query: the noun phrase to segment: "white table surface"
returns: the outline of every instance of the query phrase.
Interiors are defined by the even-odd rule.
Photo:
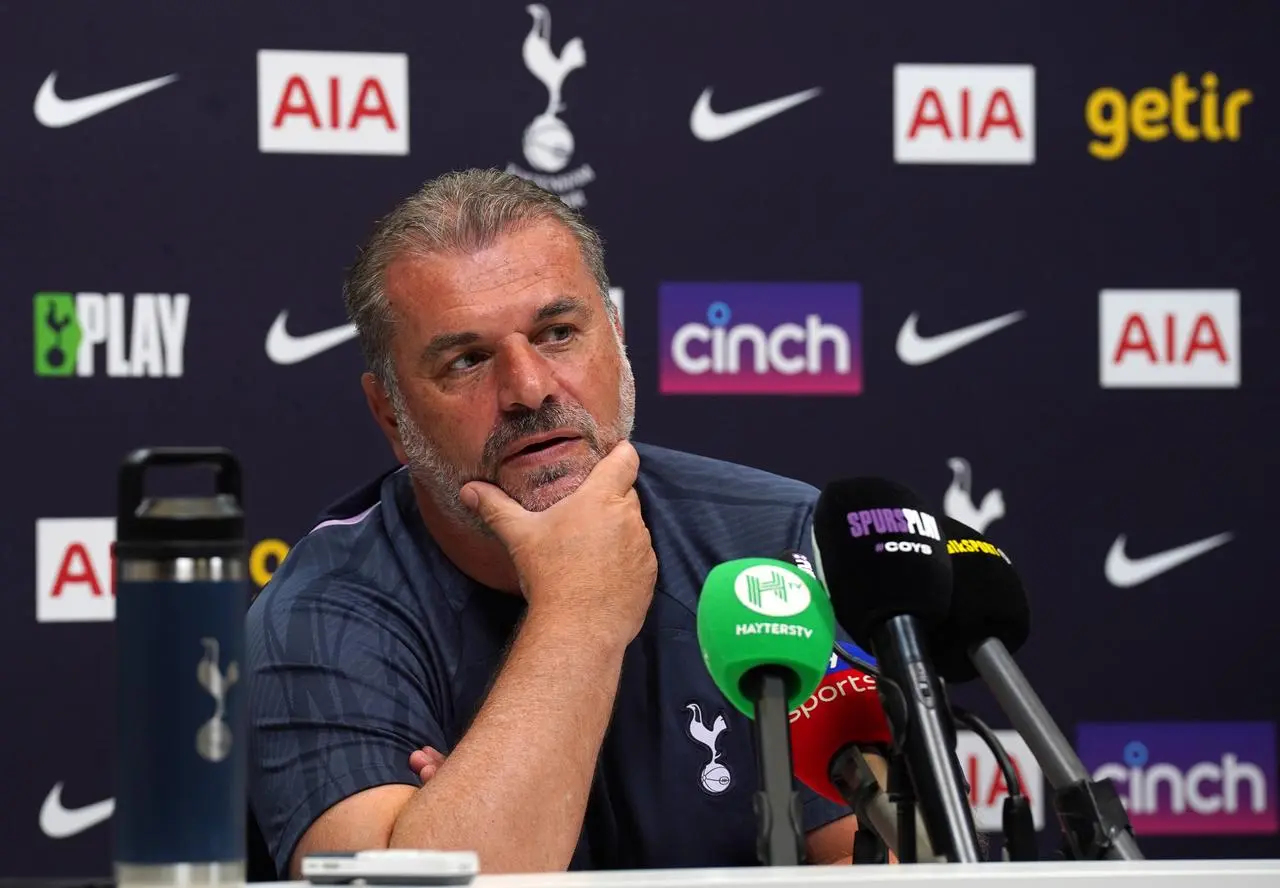
[[[1042,888],[1046,885],[1072,885],[1081,888],[1163,888],[1280,888],[1280,860],[1216,860],[1208,861],[1140,861],[945,864],[721,868],[617,871],[478,876],[473,888],[706,888],[729,885],[768,888],[811,888],[815,886],[857,885],[861,888],[938,888],[953,885],[995,884],[1002,888]],[[308,882],[263,883],[262,888],[307,888]]]

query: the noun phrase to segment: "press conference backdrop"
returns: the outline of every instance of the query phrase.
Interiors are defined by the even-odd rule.
[[[1272,571],[1277,523],[1272,507],[1280,318],[1273,258],[1277,203],[1276,4],[1257,2],[896,3],[551,2],[236,3],[212,11],[180,4],[3,4],[2,114],[5,452],[10,473],[0,530],[5,582],[0,659],[5,775],[0,793],[0,875],[105,873],[110,857],[113,611],[109,556],[116,468],[135,446],[226,444],[244,460],[253,581],[259,587],[325,504],[393,463],[359,393],[360,355],[341,309],[340,276],[375,219],[432,175],[470,165],[506,168],[556,191],[601,229],[638,386],[638,439],[777,471],[815,484],[859,473],[899,478],[1008,549],[1032,593],[1034,630],[1020,661],[1090,768],[1117,781],[1150,857],[1278,856],[1276,601]],[[997,828],[1001,789],[990,761],[966,740],[961,749],[983,823]],[[1016,757],[1040,811],[1046,854],[1056,832],[1039,773],[1023,746]],[[1007,727],[980,687],[958,689],[959,698]]]

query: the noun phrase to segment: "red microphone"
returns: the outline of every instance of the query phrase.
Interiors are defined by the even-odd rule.
[[[892,732],[879,696],[876,677],[855,669],[833,652],[827,673],[813,694],[789,716],[795,775],[808,787],[837,804],[846,804],[856,812],[860,823],[870,827],[890,849],[901,855],[898,838],[897,807],[883,791],[882,784],[887,782],[886,751],[893,747]],[[932,850],[922,819],[916,812],[917,862],[942,861]],[[875,667],[875,659],[852,642],[836,641],[840,649],[855,659]],[[834,773],[845,792],[832,780]]]
[[[789,715],[795,774],[807,786],[832,801],[841,804],[847,801],[828,776],[831,762],[842,749],[849,745],[887,749],[893,746],[891,730],[879,697],[875,677],[857,670],[833,653],[826,675],[812,695]],[[852,657],[874,666],[874,659],[852,642],[837,641],[838,646]]]

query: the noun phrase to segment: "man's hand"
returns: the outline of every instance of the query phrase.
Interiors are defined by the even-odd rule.
[[[427,782],[433,777],[445,760],[445,756],[430,746],[426,746],[410,754],[408,767],[416,773],[423,784]]]
[[[851,865],[853,860],[847,849],[852,845],[852,834],[857,827],[854,817],[846,817],[828,824],[806,835],[806,854],[811,864],[824,865]],[[418,776],[424,785],[434,776],[446,759],[445,755],[430,746],[425,746],[409,755],[408,765]],[[891,864],[899,863],[895,854],[889,850],[888,859]]]
[[[470,482],[459,491],[462,502],[481,517],[506,548],[518,573],[521,591],[529,602],[529,616],[548,614],[577,628],[595,628],[608,640],[627,644],[638,634],[651,601],[657,573],[656,558],[634,486],[640,459],[630,442],[623,440],[596,465],[576,491],[542,512],[528,512],[496,486],[483,482]]]

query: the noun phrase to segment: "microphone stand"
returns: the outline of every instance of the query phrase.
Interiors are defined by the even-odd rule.
[[[918,863],[915,801],[912,786],[906,763],[905,756],[898,754],[890,757],[887,787],[888,796],[897,807],[899,842],[898,857],[900,863]]]
[[[755,702],[755,716],[752,720],[760,787],[752,799],[757,818],[757,855],[765,866],[797,866],[805,862],[802,834],[802,818],[800,797],[793,787],[793,761],[791,752],[786,678],[780,671],[766,667],[753,669],[744,676],[743,685],[748,697]]]
[[[870,825],[864,825],[860,820],[854,838],[852,859],[854,864],[862,865],[869,864],[888,864],[887,848],[885,842]]]
[[[1046,778],[1054,790],[1054,804],[1065,838],[1063,854],[1071,860],[1143,860],[1144,856],[1139,849],[1126,811],[1111,780],[1093,780],[1002,642],[996,639],[989,639],[971,648],[971,660],[1017,731],[1024,739],[1041,766]]]

